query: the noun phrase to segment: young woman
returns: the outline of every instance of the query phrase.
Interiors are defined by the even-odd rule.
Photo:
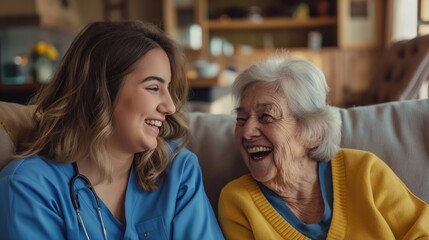
[[[0,175],[0,230],[2,239],[141,239],[224,239],[204,191],[201,173],[196,156],[184,147],[190,137],[183,112],[183,107],[187,99],[187,81],[185,77],[184,60],[178,47],[155,26],[135,21],[122,22],[98,22],[90,24],[76,37],[62,60],[51,83],[36,96],[33,103],[38,105],[34,115],[36,128],[33,135],[18,151],[19,157],[3,169]]]

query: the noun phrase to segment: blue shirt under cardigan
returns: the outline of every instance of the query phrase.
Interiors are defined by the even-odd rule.
[[[164,180],[155,192],[145,192],[138,185],[133,168],[129,177],[125,200],[125,212],[126,224],[123,224],[114,217],[105,204],[101,202],[101,210],[107,233],[108,239],[224,239],[210,204],[204,190],[201,172],[196,155],[184,148],[174,159]],[[59,164],[44,160],[37,156],[22,160],[15,160],[3,169],[0,175],[0,239],[85,239],[84,233],[78,222],[76,213],[71,201],[69,190],[69,181],[75,174],[72,164]],[[87,230],[91,239],[103,239],[101,226],[95,208],[94,197],[79,179],[75,184],[75,188],[79,195],[82,216]]]
[[[324,211],[323,216],[320,222],[315,224],[305,224],[298,218],[294,214],[290,209],[276,193],[271,190],[261,183],[258,182],[259,187],[267,199],[279,214],[290,224],[298,231],[304,235],[314,240],[322,239],[326,239],[327,234],[329,230],[330,224],[332,219],[333,199],[332,175],[331,162],[324,162],[318,161],[318,173],[321,191],[324,203]]]

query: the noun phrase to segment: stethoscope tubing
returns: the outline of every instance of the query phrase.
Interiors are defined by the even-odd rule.
[[[89,240],[90,239],[86,228],[81,215],[79,199],[77,194],[75,194],[74,187],[75,182],[80,179],[80,180],[84,182],[86,187],[89,189],[93,196],[95,200],[97,208],[97,213],[101,226],[103,234],[104,239],[107,240],[107,234],[103,218],[101,212],[101,206],[99,198],[90,181],[87,177],[79,173],[76,162],[74,162],[73,165],[75,173],[75,174],[71,179],[69,184],[69,188],[71,200],[74,208],[75,209],[78,221],[83,230],[87,240]]]

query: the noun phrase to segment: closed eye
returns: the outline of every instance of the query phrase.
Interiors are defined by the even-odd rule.
[[[159,91],[159,87],[157,86],[150,86],[145,88],[150,91],[156,91],[154,92]]]
[[[160,84],[165,84],[166,82],[164,79],[157,76],[148,76],[141,82],[148,86],[144,88],[147,89],[147,90],[156,92],[160,90]]]
[[[242,118],[238,117],[236,119],[236,124],[239,126],[244,126],[247,119],[246,118]]]
[[[266,114],[264,114],[260,117],[260,121],[263,123],[270,123],[275,121],[275,118],[270,115]]]

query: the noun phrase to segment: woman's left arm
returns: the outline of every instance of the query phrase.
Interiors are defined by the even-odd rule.
[[[176,214],[174,218],[174,228],[173,239],[224,239],[211,205],[206,195],[203,183],[201,170],[196,156],[192,153],[186,155],[187,158],[184,165],[183,165],[181,181],[176,202]]]
[[[377,207],[389,225],[397,240],[398,239],[410,239],[429,238],[429,205],[414,195],[400,179],[384,162],[380,160],[374,166],[372,170],[373,172],[372,176],[377,176],[372,179],[374,200]]]

